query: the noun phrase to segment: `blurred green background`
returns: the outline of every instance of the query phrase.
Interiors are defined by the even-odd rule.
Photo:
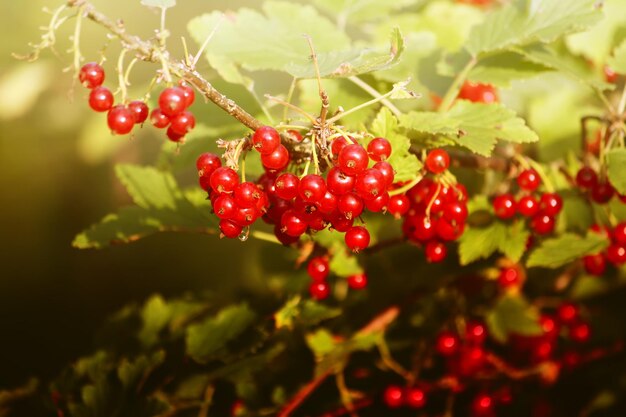
[[[215,291],[221,294],[241,290],[258,248],[268,246],[257,242],[219,241],[216,237],[168,234],[148,238],[134,244],[97,251],[81,251],[71,247],[71,241],[78,232],[131,201],[114,177],[113,166],[119,162],[149,164],[155,161],[164,140],[164,133],[145,127],[134,137],[111,137],[107,131],[105,115],[92,113],[87,104],[87,91],[78,84],[73,92],[72,73],[61,71],[72,63],[72,56],[67,53],[75,20],[68,21],[58,33],[57,55],[45,50],[37,63],[25,63],[12,58],[11,53],[29,53],[28,43],[39,41],[40,27],[48,23],[49,15],[42,12],[42,7],[55,8],[63,1],[30,0],[26,2],[0,1],[0,127],[0,186],[3,202],[0,206],[0,341],[0,389],[22,383],[30,376],[54,376],[68,361],[92,350],[93,335],[106,316],[129,302],[140,302],[155,291],[172,296],[187,291]],[[93,4],[109,16],[123,18],[130,32],[150,37],[158,24],[158,15],[140,5],[140,0],[128,1],[93,0]],[[185,25],[192,16],[224,6],[225,2],[210,0],[182,0],[168,15],[172,49],[180,53],[180,36],[185,34]],[[85,21],[80,49],[87,60],[98,60],[106,39],[104,31]],[[218,126],[230,120],[218,110],[197,100],[195,112],[200,121]],[[140,63],[133,72],[133,91],[138,99],[145,91],[145,85],[155,67]],[[114,89],[113,71],[118,49],[113,41],[106,52],[109,85]],[[226,91],[255,110],[252,100],[246,92],[229,86]],[[228,0],[228,7],[253,6],[259,2]],[[186,180],[193,181],[192,166]],[[193,51],[197,46],[188,41]]]

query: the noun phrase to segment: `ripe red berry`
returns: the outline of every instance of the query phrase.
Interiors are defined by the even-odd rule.
[[[357,175],[354,188],[357,194],[362,198],[366,200],[373,199],[383,194],[386,190],[386,185],[384,176],[380,171],[374,168],[368,168],[358,175]]]
[[[328,283],[324,281],[314,281],[309,288],[309,292],[312,298],[316,300],[323,300],[327,298],[330,294],[330,287]]]
[[[134,125],[134,120],[133,115],[127,107],[122,105],[119,105],[112,108],[109,112],[107,116],[107,120],[108,126],[114,134],[123,135],[129,133],[132,129]]]
[[[223,166],[214,170],[211,175],[210,180],[211,186],[215,192],[220,193],[232,193],[235,189],[239,183],[239,176],[232,168]]]
[[[103,112],[108,111],[112,108],[114,101],[113,95],[109,89],[105,87],[96,87],[90,92],[89,99],[89,105],[94,111],[99,112]]]
[[[170,127],[176,134],[184,136],[189,132],[195,127],[195,117],[190,111],[184,111],[171,118],[170,123]]]
[[[472,402],[472,411],[475,417],[490,416],[492,415],[495,405],[495,403],[493,399],[490,395],[485,393],[480,393],[482,394],[477,395]]]
[[[569,302],[565,302],[560,305],[557,309],[557,316],[560,322],[566,325],[569,325],[573,323],[578,320],[579,314],[579,308],[574,304]]]
[[[333,167],[328,172],[326,181],[328,190],[337,196],[344,194],[353,190],[355,182],[355,177],[346,175],[337,167]]]
[[[443,216],[448,222],[455,223],[464,223],[468,216],[468,212],[466,204],[464,202],[456,201],[452,201],[447,203],[443,207]]]
[[[622,222],[620,223],[614,227],[613,231],[612,236],[615,242],[622,244],[626,244],[626,222]]]
[[[427,168],[431,173],[436,174],[440,174],[448,169],[450,163],[450,159],[448,153],[444,150],[440,149],[436,149],[429,152],[426,158],[425,164]]]
[[[367,167],[369,159],[367,152],[361,145],[355,144],[349,144],[342,148],[339,154],[337,165],[344,174],[354,176],[364,171]]]
[[[337,208],[345,217],[349,219],[353,219],[358,217],[362,214],[364,207],[364,202],[359,196],[352,192],[340,196],[337,201]]]
[[[437,263],[441,262],[446,259],[447,253],[447,249],[444,243],[438,241],[430,240],[426,245],[425,249],[425,253],[427,261],[433,263]]]
[[[290,157],[287,148],[281,144],[274,150],[274,151],[268,154],[261,154],[261,160],[264,167],[269,170],[281,171],[283,169],[289,164]]]
[[[358,253],[359,251],[363,250],[369,246],[370,240],[370,235],[368,231],[365,227],[359,226],[354,226],[347,231],[344,236],[346,245],[354,252]]]
[[[242,231],[243,231],[243,227],[230,220],[224,219],[220,221],[219,226],[221,233],[223,237],[231,238],[236,238],[241,235]]]
[[[373,199],[365,200],[365,206],[369,211],[374,213],[383,212],[387,210],[388,203],[390,198],[388,193],[384,192],[377,197]]]
[[[287,246],[291,245],[295,243],[299,240],[299,237],[290,236],[285,233],[281,230],[281,226],[280,224],[276,224],[274,228],[274,233],[277,238],[281,244]]]
[[[105,73],[103,68],[98,63],[94,62],[89,62],[84,65],[80,70],[79,75],[79,79],[82,85],[87,88],[92,89],[98,87],[102,85],[105,78]]]
[[[532,218],[530,225],[533,231],[538,234],[541,235],[549,234],[553,232],[556,224],[554,217],[548,215],[542,212],[540,212]]]
[[[158,99],[158,103],[159,107],[163,113],[170,118],[175,116],[185,110],[186,104],[185,92],[182,88],[178,87],[168,87],[162,91]]]
[[[141,124],[145,122],[148,117],[149,113],[149,109],[146,103],[140,100],[136,100],[129,103],[128,106],[129,109],[133,115],[133,118],[136,124]]]
[[[426,242],[434,238],[436,234],[435,225],[431,220],[424,215],[415,215],[417,216],[408,217],[405,223],[407,234],[406,234],[409,239],[414,240],[418,242]]]
[[[569,336],[572,341],[579,343],[584,343],[590,340],[591,332],[591,328],[588,323],[580,322],[572,325],[569,329]]]
[[[262,126],[255,131],[252,137],[253,146],[257,151],[263,155],[270,154],[276,150],[281,143],[280,135],[277,130],[270,126]]]
[[[450,356],[454,354],[458,351],[460,342],[458,336],[452,332],[446,331],[441,331],[437,337],[435,347],[438,353],[444,356]]]
[[[253,183],[248,181],[237,185],[234,191],[234,198],[236,203],[238,207],[245,208],[256,207],[258,202],[261,198],[262,191]]]
[[[455,224],[448,221],[444,218],[439,218],[436,222],[435,229],[437,236],[441,239],[445,241],[454,241],[460,238],[464,231],[465,227],[465,223],[459,223]]]
[[[237,224],[244,227],[253,224],[260,215],[259,211],[254,207],[237,207],[237,208],[231,220]]]
[[[559,214],[563,207],[563,201],[561,197],[556,193],[542,193],[540,201],[540,207],[542,211],[546,214],[551,216],[555,216]]]
[[[482,323],[475,321],[469,321],[466,325],[465,339],[468,343],[472,344],[479,345],[483,344],[486,339],[487,335],[487,331],[486,326]]]
[[[612,84],[617,82],[619,78],[619,74],[614,71],[609,65],[604,65],[603,70],[604,75],[605,79],[608,83],[612,83]]]
[[[519,187],[524,190],[528,191],[532,191],[536,190],[539,186],[541,182],[540,177],[536,170],[532,169],[527,169],[522,171],[517,178],[517,182]]]
[[[539,203],[536,198],[530,195],[521,197],[517,204],[517,209],[519,213],[523,216],[528,217],[532,217],[538,213],[539,209]]]
[[[287,130],[287,132],[286,132],[290,138],[294,141],[299,143],[303,141],[304,138],[300,132],[296,130]]]
[[[327,215],[333,213],[337,208],[338,203],[338,199],[335,195],[328,191],[327,191],[324,196],[319,202],[318,206],[318,210],[322,213]]]
[[[179,81],[179,86],[182,90],[184,95],[185,101],[185,108],[187,108],[191,106],[195,100],[195,92],[193,88],[189,84],[182,80]]]
[[[172,142],[181,143],[184,141],[184,135],[182,135],[174,131],[171,126],[167,128],[166,134],[167,138]]]
[[[349,219],[344,215],[337,210],[329,216],[332,228],[339,232],[343,232],[344,233],[351,229],[354,223],[354,219]]]
[[[311,258],[307,266],[307,273],[313,280],[318,281],[324,281],[328,277],[330,270],[328,259],[322,256]]]
[[[319,175],[315,174],[308,174],[301,179],[298,186],[298,192],[300,197],[304,202],[308,203],[317,204],[324,196],[326,192],[326,183],[324,179]]]
[[[542,314],[539,319],[539,323],[543,332],[545,336],[551,339],[558,337],[560,331],[560,327],[554,318],[550,315]]]
[[[458,98],[468,100],[472,102],[479,103],[494,103],[499,101],[496,89],[492,86],[488,84],[474,83],[475,82],[466,81],[461,88],[459,93]]]
[[[212,153],[207,152],[202,154],[197,158],[196,163],[196,167],[200,176],[209,177],[213,172],[217,168],[221,167],[221,159],[216,155]]]
[[[367,151],[370,158],[374,161],[383,161],[389,158],[392,150],[391,145],[387,139],[378,137],[370,141],[367,147]]]
[[[367,285],[368,281],[367,276],[365,273],[362,273],[358,274],[352,275],[347,278],[347,281],[348,285],[351,289],[358,290],[364,289]]]
[[[386,187],[388,188],[394,183],[395,172],[392,166],[388,162],[384,161],[380,161],[373,165],[373,169],[380,171],[384,178]]]
[[[520,271],[514,267],[509,268],[504,268],[502,269],[498,278],[498,283],[500,287],[504,289],[518,286],[521,284],[521,280]]]
[[[611,184],[607,181],[608,182],[598,182],[591,190],[591,196],[593,201],[599,204],[606,204],[611,200],[615,193],[615,191]]]
[[[338,158],[339,155],[341,151],[345,146],[349,144],[349,142],[342,136],[335,138],[331,143],[331,154],[333,158],[333,159]]]
[[[275,188],[275,192],[278,197],[287,200],[291,200],[298,195],[298,189],[300,181],[298,177],[291,173],[283,173],[277,177],[274,184]]]
[[[308,227],[308,223],[305,215],[294,210],[288,210],[283,213],[281,220],[281,230],[288,235],[294,237],[298,237],[305,233]]]
[[[621,244],[614,243],[609,246],[606,252],[606,259],[613,264],[617,266],[620,266],[626,263],[626,246]]]
[[[216,216],[221,219],[232,219],[238,209],[237,205],[234,198],[229,194],[220,194],[215,200],[213,204],[213,210]]]
[[[404,405],[404,390],[400,387],[394,385],[390,385],[385,389],[383,397],[386,405],[390,408],[398,408]]]
[[[388,205],[388,212],[394,216],[394,217],[399,218],[407,213],[410,207],[410,203],[408,198],[403,194],[399,195],[395,195],[390,197]]]
[[[153,109],[150,115],[150,119],[153,126],[161,129],[166,127],[169,126],[170,122],[170,118],[164,114],[161,110],[161,109],[156,108],[158,109]]]
[[[425,391],[419,388],[409,388],[406,393],[406,404],[411,408],[417,409],[425,406],[426,402],[426,395]]]
[[[496,197],[493,202],[493,206],[495,214],[498,218],[503,219],[509,219],[516,215],[517,206],[514,197],[510,194],[503,194]]]
[[[606,270],[606,259],[605,254],[599,253],[598,254],[590,255],[584,257],[583,261],[586,272],[590,274],[595,276],[599,276],[603,275]]]
[[[592,168],[588,167],[583,167],[577,172],[576,179],[576,183],[580,188],[584,190],[594,188],[598,182],[598,177],[596,173]]]

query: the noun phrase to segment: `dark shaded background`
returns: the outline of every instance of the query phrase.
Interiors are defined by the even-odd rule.
[[[70,96],[73,75],[61,71],[72,62],[66,51],[70,44],[68,37],[73,29],[73,19],[58,32],[58,58],[46,50],[36,64],[21,63],[11,57],[11,52],[28,53],[27,44],[38,40],[40,26],[47,24],[49,17],[41,11],[42,7],[56,8],[63,0],[30,0],[25,2],[0,1],[0,160],[0,352],[0,389],[22,383],[31,375],[52,376],[72,359],[91,350],[93,335],[105,317],[128,302],[140,302],[155,291],[172,296],[188,291],[235,291],[250,264],[246,260],[262,243],[219,242],[216,237],[168,234],[149,238],[134,244],[97,251],[73,249],[70,245],[74,235],[130,200],[113,175],[113,167],[116,162],[153,163],[163,141],[163,134],[147,127],[133,139],[109,136],[104,115],[91,113],[86,103],[87,93],[79,84]],[[158,23],[158,16],[140,5],[139,0],[126,1],[94,0],[95,5],[110,16],[123,18],[131,32],[149,36]],[[183,0],[185,7],[174,8],[167,19],[172,32],[171,43],[176,50],[187,21],[193,16],[224,4],[220,1]],[[102,30],[85,21],[81,48],[87,60],[98,60],[105,38]],[[194,110],[199,119],[216,125],[227,120],[218,110],[199,102]],[[136,97],[143,95],[142,84],[155,69],[146,63],[134,71]],[[107,52],[110,61],[106,64],[111,79],[118,49],[112,45]],[[228,7],[255,5],[255,1],[228,1]],[[251,101],[243,92],[231,87],[230,93]]]

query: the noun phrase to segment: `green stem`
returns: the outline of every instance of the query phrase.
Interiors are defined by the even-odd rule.
[[[299,80],[295,77],[294,76],[290,85],[288,93],[286,98],[286,102],[291,103],[297,84],[297,80]],[[288,112],[288,107],[284,107],[283,114],[283,121],[287,120]]]
[[[462,85],[466,80],[470,72],[474,67],[478,61],[476,57],[472,57],[470,60],[457,76],[447,91],[442,100],[442,102],[439,108],[439,112],[447,112],[450,108],[455,100]]]
[[[311,151],[314,165],[315,173],[315,174],[319,174],[319,163],[317,155],[316,146],[317,148],[316,140],[317,142],[317,136],[313,135],[311,139]]]
[[[352,76],[347,78],[356,85],[377,99],[383,96],[375,89],[363,80],[356,76]],[[381,99],[381,103],[389,109],[396,117],[400,117],[402,113],[391,101],[385,98],[386,99]]]
[[[626,86],[625,84],[622,94],[617,110],[618,115],[623,115],[626,109]]]
[[[128,50],[127,49],[123,49],[120,54],[118,60],[117,67],[119,83],[119,87],[121,92],[122,98],[122,103],[126,103],[127,97],[127,88],[125,76],[124,71],[124,59],[126,54]]]
[[[389,195],[392,196],[403,194],[405,193],[416,185],[422,180],[423,176],[421,175],[417,175],[412,181],[402,187],[389,192]]]
[[[360,110],[382,101],[383,100],[391,96],[395,92],[391,91],[387,93],[371,100],[354,107],[344,112],[340,113],[333,117],[327,120],[327,124],[331,124],[341,119],[341,118]]]
[[[82,23],[82,19],[84,10],[84,6],[81,6],[77,13],[76,23],[73,38],[74,65],[75,72],[77,73],[80,69],[81,60],[82,56],[80,50],[80,38]]]
[[[165,26],[167,8],[165,7],[161,7],[160,27],[159,40],[159,44],[164,50],[166,47]]]

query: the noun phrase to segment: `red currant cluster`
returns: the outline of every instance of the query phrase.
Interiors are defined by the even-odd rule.
[[[425,246],[426,259],[430,262],[441,262],[447,257],[447,249],[445,243],[457,240],[463,233],[468,215],[467,204],[467,191],[462,184],[445,185],[439,177],[446,171],[450,163],[449,156],[445,150],[437,149],[428,153],[425,163],[427,169],[435,178],[425,177],[402,197],[402,202],[398,201],[393,213],[404,214],[403,233],[406,238],[417,244]],[[397,207],[401,207],[403,211],[399,211]]]
[[[590,230],[596,233],[603,234],[612,241],[606,251],[599,253],[585,256],[583,259],[585,269],[589,274],[597,276],[602,276],[607,268],[607,261],[616,267],[623,266],[626,262],[626,222],[620,223],[611,230],[610,228],[597,225],[592,226]]]
[[[99,63],[91,62],[84,65],[79,72],[79,80],[83,85],[91,90],[89,97],[89,105],[95,112],[107,112],[107,122],[108,126],[114,134],[124,135],[131,132],[135,124],[143,124],[149,116],[149,107],[144,101],[138,100],[131,101],[127,105],[121,104],[114,106],[114,96],[109,88],[102,86],[105,78],[105,71]],[[194,102],[195,94],[191,87],[181,81],[180,86],[167,88],[159,95],[159,108],[153,110],[150,115],[152,124],[158,128],[168,127],[167,134],[168,138],[175,142],[181,142],[185,135],[195,127],[195,117],[186,109]]]
[[[487,84],[477,83],[469,81],[466,81],[462,86],[457,97],[460,99],[468,100],[477,103],[487,103],[485,104],[496,103],[500,100],[497,91],[494,86]],[[487,3],[491,0],[483,0],[482,5]],[[475,2],[477,0],[471,0]]]
[[[498,195],[493,201],[493,206],[495,214],[498,218],[505,220],[514,218],[517,214],[530,219],[530,227],[536,234],[541,235],[552,233],[556,224],[556,217],[561,211],[563,207],[563,199],[556,193],[552,193],[546,192],[539,195],[532,194],[537,190],[541,183],[540,177],[536,170],[532,169],[524,169],[517,178],[517,183],[523,194],[516,202],[515,196],[509,193]]]
[[[600,179],[598,175],[594,169],[588,166],[584,166],[577,173],[575,181],[576,181],[576,185],[590,196],[591,200],[598,204],[607,204],[616,195],[624,203],[626,203],[626,196],[617,194],[614,188],[608,180],[609,179]]]
[[[319,256],[311,259],[307,265],[307,272],[312,281],[309,290],[311,297],[317,300],[322,300],[327,298],[330,293],[330,286],[327,280],[330,272],[330,268],[328,258],[327,256]],[[348,285],[351,289],[358,290],[365,288],[367,286],[368,280],[365,273],[359,273],[348,277],[347,280]]]

